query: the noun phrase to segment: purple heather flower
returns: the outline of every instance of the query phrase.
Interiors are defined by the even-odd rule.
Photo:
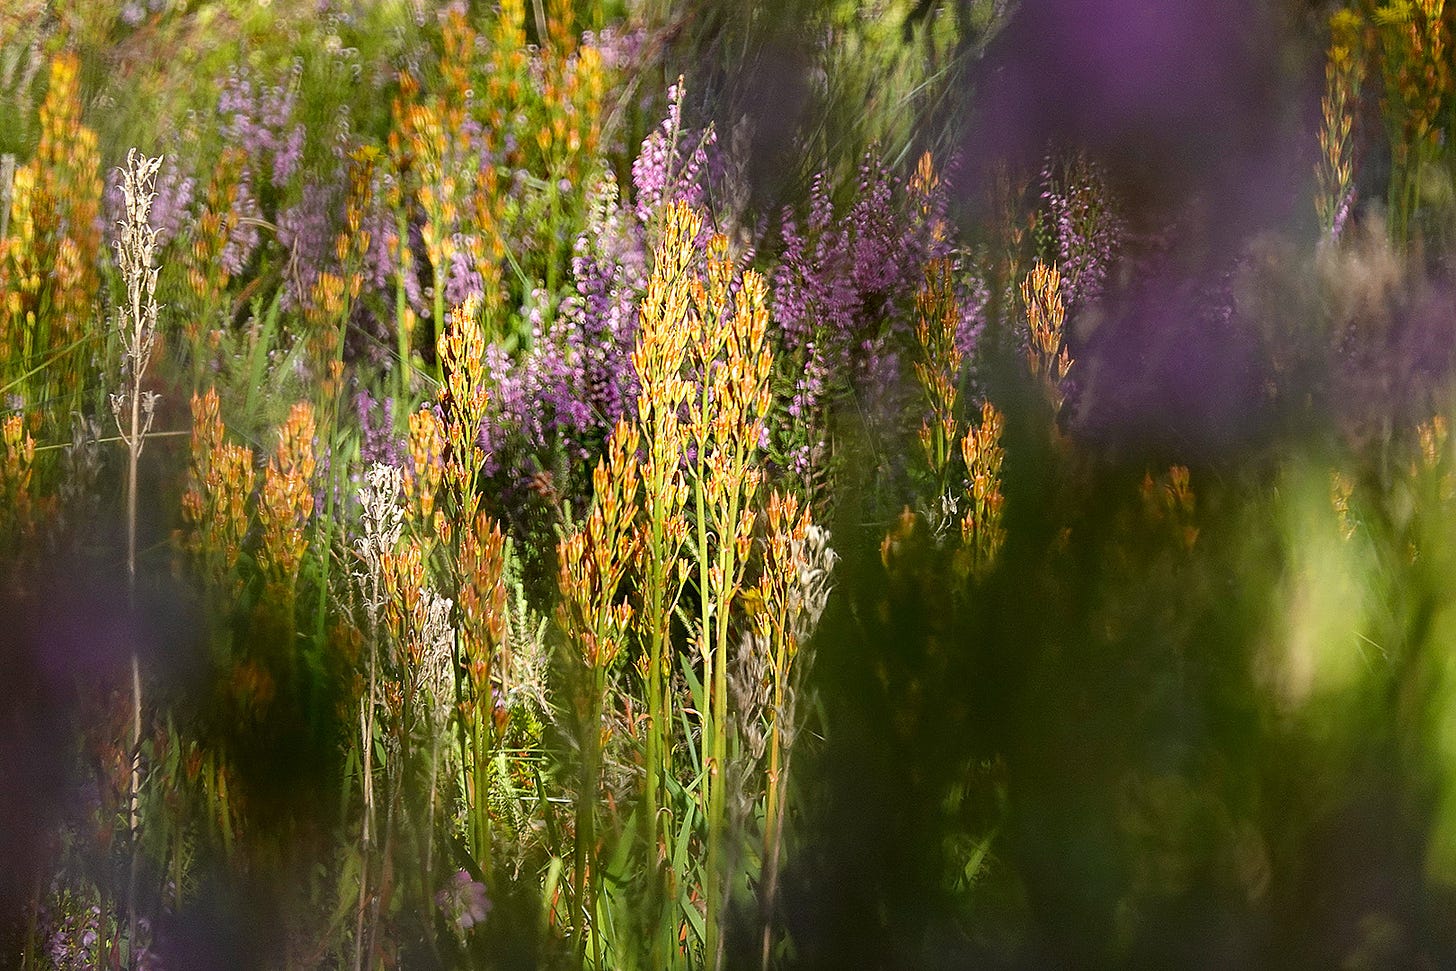
[[[355,395],[355,408],[362,435],[360,447],[360,462],[366,466],[378,463],[398,467],[402,465],[402,451],[401,438],[395,433],[393,413],[394,403],[391,397],[378,402],[366,388]]]
[[[455,244],[445,276],[445,299],[448,306],[458,306],[471,296],[483,294],[484,281],[469,250],[470,239],[460,234],[456,234]]]
[[[335,264],[334,241],[336,230],[331,217],[337,206],[336,193],[328,183],[309,181],[304,184],[299,201],[278,212],[278,242],[289,252],[292,271],[285,278],[285,304],[291,308],[305,304],[308,300],[314,283],[322,272]]]
[[[468,872],[462,869],[455,874],[450,883],[435,895],[436,904],[461,931],[467,931],[484,921],[492,908],[485,886],[472,878]]]
[[[839,210],[830,199],[827,175],[815,177],[803,223],[791,210],[782,214],[782,258],[774,273],[774,316],[782,335],[783,360],[793,382],[787,422],[777,428],[783,456],[801,473],[808,468],[810,456],[822,448],[823,411],[836,389],[872,393],[884,414],[894,414],[900,360],[893,348],[907,338],[913,325],[913,303],[927,260],[949,254],[949,244],[936,229],[944,226],[944,189],[938,188],[921,197],[870,157],[860,167],[856,196],[846,210]],[[966,306],[968,321],[960,340],[968,346],[973,344],[979,307]]]
[[[306,128],[294,119],[302,61],[295,60],[288,77],[281,83],[274,85],[256,84],[246,73],[235,67],[231,69],[219,95],[217,112],[223,117],[222,134],[229,143],[239,146],[246,152],[252,166],[258,170],[271,172],[271,184],[281,189],[297,171],[306,140]]]
[[[681,115],[681,92],[679,84],[669,87],[667,117],[643,141],[640,152],[632,167],[633,184],[636,192],[635,209],[639,222],[648,226],[654,213],[664,205],[678,200],[700,208],[704,199],[703,174],[708,165],[708,154],[715,144],[716,136],[712,130],[702,132],[684,128]]]
[[[1124,238],[1125,231],[1103,169],[1084,154],[1079,153],[1060,166],[1048,159],[1042,173],[1044,188],[1042,199],[1045,204],[1057,252],[1056,257],[1064,281],[1063,296],[1069,310],[1097,300],[1101,295]]]
[[[989,301],[989,289],[984,281],[977,275],[964,280],[957,288],[957,301],[961,316],[956,335],[956,346],[964,361],[973,362],[978,341],[986,323],[985,311]]]
[[[610,26],[595,34],[589,31],[583,34],[583,46],[596,46],[600,53],[604,66],[609,70],[615,70],[636,63],[647,34],[643,29],[625,29],[620,26]]]
[[[306,130],[302,124],[296,124],[289,131],[274,159],[272,183],[276,187],[281,187],[287,184],[301,161],[305,142]]]
[[[1356,190],[1352,186],[1344,195],[1336,211],[1331,229],[1329,238],[1332,243],[1338,242],[1343,232],[1356,198]]]
[[[703,136],[681,132],[680,111],[674,91],[667,121],[646,140],[634,170],[638,194],[632,206],[619,201],[617,185],[609,173],[590,191],[587,227],[577,240],[571,266],[575,291],[549,312],[549,295],[537,292],[528,300],[527,313],[533,327],[530,348],[515,362],[495,347],[487,359],[495,383],[490,414],[483,434],[494,468],[519,484],[537,473],[542,458],[558,450],[575,467],[587,469],[617,419],[634,407],[637,389],[630,358],[637,331],[637,305],[648,279],[648,226],[657,205],[680,198],[694,203],[702,199]],[[669,136],[675,132],[698,146],[686,162]],[[566,492],[588,486],[584,475],[579,482],[558,483]]]
[[[238,219],[222,251],[222,263],[230,275],[235,277],[242,273],[260,244],[260,235],[257,223],[261,216],[258,202],[253,192],[251,168],[244,166],[239,181],[236,198],[233,205],[233,213]]]

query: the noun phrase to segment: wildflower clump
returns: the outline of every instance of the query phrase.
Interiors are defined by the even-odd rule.
[[[1145,516],[1150,524],[1166,531],[1184,551],[1191,551],[1198,538],[1199,529],[1196,523],[1196,497],[1190,483],[1190,472],[1186,466],[1173,465],[1164,474],[1155,478],[1150,472],[1145,475],[1140,492]]]
[[[701,377],[687,398],[687,435],[695,456],[689,467],[695,507],[695,536],[701,609],[695,637],[703,668],[704,702],[704,778],[707,827],[704,890],[707,909],[703,950],[709,966],[718,966],[722,958],[721,922],[726,912],[726,823],[729,750],[728,668],[734,608],[739,601],[754,534],[754,503],[764,474],[757,458],[771,408],[770,381],[775,360],[768,339],[767,283],[756,271],[745,271],[735,293],[732,288],[734,268],[727,255],[727,239],[718,234],[708,243],[704,277],[694,288],[694,328],[688,351],[689,370]]]
[[[1390,212],[1392,237],[1400,245],[1410,241],[1416,228],[1414,221],[1425,194],[1442,176],[1437,166],[1450,136],[1445,101],[1452,96],[1452,72],[1450,62],[1451,25],[1446,15],[1446,0],[1418,0],[1382,5],[1371,12],[1380,44],[1380,66],[1383,84],[1382,106],[1392,160],[1387,204]]]
[[[0,549],[10,552],[19,540],[29,535],[34,527],[35,500],[31,489],[35,458],[35,442],[25,425],[23,415],[15,414],[6,417],[0,425],[0,442],[4,446],[3,465],[0,469],[0,501],[6,511],[0,533]]]
[[[670,748],[674,722],[671,678],[670,638],[672,619],[687,576],[687,562],[681,557],[689,526],[685,511],[689,492],[683,468],[687,453],[686,431],[680,419],[692,386],[683,374],[691,331],[693,264],[702,221],[687,205],[675,205],[668,209],[651,276],[640,310],[640,323],[631,359],[640,387],[637,399],[637,425],[645,445],[641,470],[643,515],[639,540],[643,561],[637,620],[646,649],[641,656],[648,695],[647,782],[647,817],[654,832],[653,845],[664,856],[670,831],[658,811],[667,801],[666,783],[670,775]]]
[[[602,775],[603,724],[610,668],[626,647],[634,611],[621,586],[636,560],[639,471],[638,450],[640,439],[635,427],[624,420],[617,424],[608,443],[608,452],[593,471],[593,503],[585,522],[562,538],[558,551],[558,588],[562,597],[556,611],[557,622],[577,651],[581,681],[575,710],[580,725],[581,771],[577,794],[575,843],[572,876],[573,926],[578,952],[585,955],[590,937],[596,965],[600,966],[601,927],[598,906],[603,885],[597,854],[596,818]]]
[[[80,60],[72,53],[59,53],[50,60],[47,92],[39,112],[40,137],[35,157],[15,170],[8,219],[10,237],[0,240],[0,376],[11,379],[23,399],[35,402],[78,392],[90,355],[82,351],[100,287],[99,271],[101,182],[97,134],[81,121]]]
[[[1103,167],[1082,150],[1068,158],[1055,162],[1049,159],[1041,175],[1045,187],[1042,194],[1049,244],[1063,278],[1062,295],[1068,311],[1072,312],[1096,301],[1103,292],[1126,233],[1108,177]]]
[[[772,492],[764,511],[765,530],[761,571],[754,589],[757,608],[752,615],[751,637],[743,649],[744,655],[761,657],[767,676],[759,675],[770,693],[764,705],[766,762],[763,777],[763,875],[761,879],[761,909],[763,916],[762,956],[766,964],[771,944],[772,913],[776,900],[785,826],[790,759],[799,726],[799,708],[812,658],[803,650],[827,606],[832,574],[838,556],[829,545],[829,533],[812,521],[810,509],[792,496]]]

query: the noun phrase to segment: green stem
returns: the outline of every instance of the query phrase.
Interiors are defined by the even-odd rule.
[[[711,823],[716,781],[716,731],[714,727],[719,714],[715,708],[713,690],[714,676],[713,651],[702,651],[705,711],[701,715],[703,738],[701,775],[704,792],[701,797],[707,805],[710,827],[703,882],[703,890],[706,907],[704,926],[704,952],[710,963],[716,950],[718,938],[716,874],[717,848]],[[698,550],[701,646],[707,647],[712,609],[712,595],[709,585],[709,524],[707,518],[705,491],[707,470],[706,461],[707,435],[702,435],[697,442],[695,493],[696,529]],[[704,374],[700,397],[700,415],[705,421],[708,414],[708,390]]]
[[[445,307],[444,298],[444,274],[441,267],[435,266],[433,270],[433,295],[432,347],[435,358],[435,378],[442,382],[444,377],[440,351],[440,343],[444,328]]]
[[[778,865],[783,800],[782,731],[780,716],[785,706],[785,683],[787,676],[785,632],[780,629],[775,647],[774,682],[774,700],[770,715],[768,755],[769,759],[765,803],[763,865],[764,873],[761,917],[763,926],[762,933],[761,965],[762,971],[768,971],[770,955],[774,901],[777,889]]]
[[[474,827],[475,857],[483,875],[490,871],[492,848],[488,814],[489,810],[488,795],[488,759],[490,750],[489,729],[484,720],[491,717],[491,708],[485,707],[482,714],[481,703],[477,701],[473,739],[475,749],[472,769],[475,800],[474,811]]]
[[[593,967],[600,969],[600,936],[596,927],[598,876],[596,872],[594,818],[595,804],[600,782],[600,727],[605,677],[605,671],[594,663],[591,668],[591,688],[583,744],[583,777],[578,799],[573,881],[576,909],[578,962],[585,968],[588,934],[592,937]],[[588,914],[593,925],[588,933]]]
[[[410,312],[402,273],[407,269],[402,266],[401,272],[396,274],[395,312],[396,316],[396,332],[400,362],[398,396],[399,403],[408,402],[412,383],[412,326],[407,323],[407,316]],[[396,228],[402,247],[408,245],[408,225],[403,212],[396,212]]]
[[[708,870],[711,880],[707,897],[715,940],[705,953],[709,969],[721,968],[723,945],[719,917],[726,906],[727,888],[723,873],[726,814],[726,773],[728,757],[727,677],[728,623],[736,579],[736,559],[733,538],[739,519],[740,495],[735,488],[725,516],[717,523],[719,538],[718,560],[720,589],[714,591],[716,620],[714,630],[712,691],[713,695],[713,782],[709,801]]]

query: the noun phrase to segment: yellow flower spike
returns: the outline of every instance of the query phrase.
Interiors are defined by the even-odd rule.
[[[316,465],[314,450],[315,422],[312,406],[305,401],[293,406],[287,419],[279,430],[279,440],[265,473],[263,489],[258,504],[259,521],[262,531],[260,562],[271,584],[291,599],[308,542],[306,530],[315,505],[312,481]]]
[[[0,424],[0,439],[4,448],[4,465],[0,472],[0,496],[10,511],[0,533],[7,541],[13,541],[29,532],[33,525],[33,513],[34,503],[31,490],[35,450],[35,442],[26,428],[24,417],[13,413]]]
[[[202,572],[204,581],[225,598],[234,597],[240,591],[241,581],[234,573],[249,526],[247,506],[255,481],[252,450],[226,442],[218,394],[210,387],[205,395],[193,395],[191,403],[193,426],[191,438],[188,482],[182,498],[183,520],[187,527],[181,545]]]
[[[1021,285],[1022,300],[1026,309],[1030,338],[1028,361],[1033,376],[1041,382],[1054,411],[1059,411],[1064,398],[1061,386],[1073,362],[1065,346],[1065,309],[1061,292],[1061,276],[1056,268],[1037,261]]]
[[[619,598],[619,586],[635,558],[638,481],[638,435],[635,428],[622,419],[615,428],[608,442],[608,454],[599,462],[593,474],[595,500],[585,522],[563,538],[559,548],[558,586],[564,598],[558,610],[558,622],[582,646],[589,665],[602,668],[616,658],[621,636],[609,637],[610,629],[624,616]]]
[[[443,476],[443,459],[445,448],[444,427],[432,408],[422,407],[408,417],[408,444],[411,462],[405,478],[405,494],[410,503],[406,514],[424,528],[433,522],[436,498]]]
[[[1001,524],[1004,501],[1001,491],[1001,469],[1005,454],[999,443],[1005,420],[999,411],[988,401],[982,404],[980,425],[968,430],[960,445],[970,484],[969,495],[970,503],[961,523],[962,543],[969,556],[972,576],[984,576],[991,568],[1005,540],[1005,531]]]
[[[955,409],[957,396],[956,388],[963,360],[956,340],[959,323],[959,309],[955,296],[951,262],[946,259],[936,259],[926,265],[923,284],[916,294],[918,359],[913,364],[914,374],[925,396],[929,412],[922,424],[920,440],[927,464],[943,492],[946,486],[956,433]]]
[[[78,393],[84,362],[75,352],[55,357],[41,373],[30,372],[31,361],[49,358],[59,350],[75,347],[82,339],[100,289],[99,267],[102,181],[95,134],[83,124],[78,59],[67,51],[52,58],[46,93],[39,110],[40,135],[35,157],[14,171],[12,180],[10,240],[0,240],[0,293],[6,294],[0,312],[0,375],[15,379],[11,388],[24,399],[41,400]]]

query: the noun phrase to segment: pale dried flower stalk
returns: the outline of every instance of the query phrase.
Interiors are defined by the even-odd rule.
[[[377,631],[380,614],[385,604],[384,583],[386,558],[397,546],[402,531],[404,511],[401,502],[405,485],[401,469],[376,462],[366,473],[364,486],[358,491],[361,514],[362,535],[355,541],[355,547],[364,565],[364,571],[354,575],[359,583],[372,634]]]
[[[398,545],[403,525],[404,476],[400,469],[376,462],[366,472],[364,485],[358,492],[361,514],[362,535],[355,541],[355,549],[363,564],[363,570],[353,574],[360,590],[369,624],[369,644],[368,695],[361,700],[360,722],[362,757],[363,821],[361,829],[361,875],[356,921],[355,970],[363,967],[365,948],[364,922],[369,896],[369,861],[373,844],[374,793],[373,768],[375,717],[379,704],[378,665],[378,641],[381,617],[388,600],[386,589],[389,561]]]
[[[127,507],[127,562],[130,598],[135,602],[136,572],[138,463],[155,414],[157,395],[140,387],[154,346],[159,309],[154,297],[159,269],[154,265],[158,235],[149,222],[156,176],[163,157],[149,158],[131,149],[122,176],[124,212],[115,246],[118,266],[126,283],[127,299],[118,320],[123,346],[122,376],[125,390],[110,397],[119,433],[128,450]],[[136,846],[139,825],[138,798],[141,770],[142,698],[139,659],[134,649],[131,656],[133,707],[132,766],[129,797],[129,821],[132,849],[128,895],[129,941],[136,946],[136,921],[135,902],[138,860]]]
[[[13,195],[13,185],[16,167],[16,156],[10,153],[0,154],[0,241],[8,237],[8,226]]]

